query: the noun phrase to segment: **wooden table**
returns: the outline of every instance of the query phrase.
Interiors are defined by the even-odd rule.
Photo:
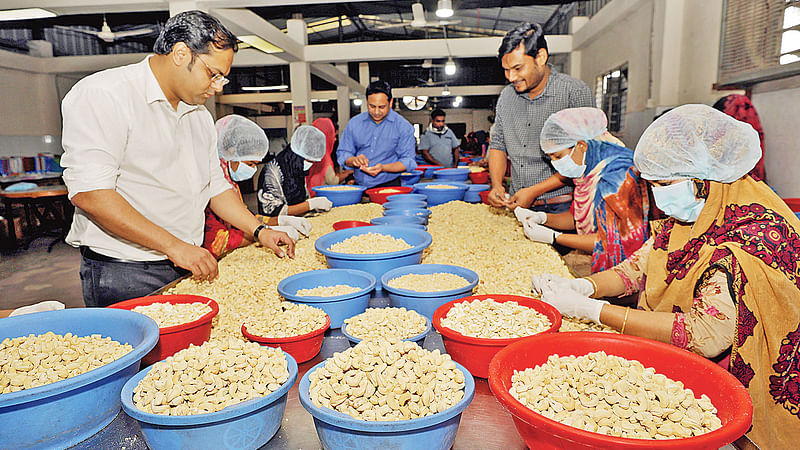
[[[42,172],[40,173],[29,173],[25,174],[0,176],[0,189],[3,189],[12,184],[20,182],[31,182],[41,186],[48,185],[61,185],[62,181],[62,172]]]
[[[61,185],[55,186],[42,186],[32,190],[17,192],[11,192],[4,190],[0,190],[0,197],[3,201],[5,214],[8,224],[8,234],[11,248],[16,248],[20,245],[16,238],[16,229],[14,221],[13,204],[23,205],[25,224],[31,233],[23,238],[24,248],[28,247],[33,240],[40,237],[53,236],[58,237],[48,247],[48,253],[54,245],[65,237],[70,227],[74,208],[68,199],[66,186]]]

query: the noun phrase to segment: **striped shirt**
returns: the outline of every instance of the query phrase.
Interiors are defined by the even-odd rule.
[[[511,163],[511,181],[510,192],[514,193],[518,190],[541,182],[553,175],[555,171],[541,150],[539,142],[539,136],[545,121],[553,113],[569,108],[595,106],[593,95],[588,86],[582,81],[559,72],[550,65],[550,72],[546,86],[542,93],[532,100],[527,92],[519,94],[510,83],[501,92],[497,101],[495,122],[492,131],[490,148],[505,151]],[[572,189],[569,185],[544,194],[538,198],[547,199],[571,193]]]

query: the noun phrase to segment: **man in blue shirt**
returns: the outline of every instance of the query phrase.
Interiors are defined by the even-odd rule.
[[[445,121],[446,113],[440,109],[436,109],[431,114],[431,122],[428,128],[420,139],[419,148],[422,152],[425,159],[431,164],[446,167],[455,167],[458,163],[460,142],[453,132],[446,126]]]
[[[368,85],[366,92],[368,111],[359,114],[349,121],[342,136],[337,152],[337,158],[340,166],[354,169],[354,177],[357,184],[369,187],[400,186],[400,173],[414,170],[417,165],[415,161],[415,140],[413,126],[404,118],[392,110],[392,100],[391,88],[387,82],[378,79]]]

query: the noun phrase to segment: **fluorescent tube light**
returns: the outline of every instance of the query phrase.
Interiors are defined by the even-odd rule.
[[[24,9],[20,9],[0,10],[0,21],[9,21],[24,20],[45,18],[56,17],[56,14],[50,11],[40,8],[26,8]]]

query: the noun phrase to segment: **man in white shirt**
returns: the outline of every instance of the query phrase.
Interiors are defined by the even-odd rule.
[[[195,279],[212,280],[218,275],[217,261],[202,245],[205,206],[209,206],[218,216],[238,229],[252,231],[255,241],[270,248],[279,256],[294,257],[294,241],[282,232],[270,230],[250,213],[224,179],[217,156],[215,123],[203,104],[225,86],[236,47],[236,37],[214,18],[200,11],[188,11],[169,18],[156,42],[153,54],[140,63],[103,71],[84,78],[71,89],[62,103],[63,126],[62,143],[65,151],[61,161],[65,169],[63,177],[76,212],[66,242],[80,248],[83,256],[80,272],[86,306],[105,306],[130,298],[146,295],[191,271]]]

